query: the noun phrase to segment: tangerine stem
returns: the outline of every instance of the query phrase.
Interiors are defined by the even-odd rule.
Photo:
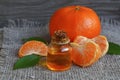
[[[80,10],[80,7],[78,6],[77,5],[75,9],[77,10]]]

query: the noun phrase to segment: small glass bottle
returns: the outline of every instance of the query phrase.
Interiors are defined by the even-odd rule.
[[[69,44],[70,40],[67,36],[65,32],[61,30],[57,30],[59,31],[56,31],[52,37],[51,42],[48,49],[47,61],[45,62],[47,62],[47,66],[50,70],[59,71],[63,71],[69,69],[71,66],[71,62],[72,64],[71,59],[71,51],[72,49]]]

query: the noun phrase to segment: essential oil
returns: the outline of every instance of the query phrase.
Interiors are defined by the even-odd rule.
[[[72,49],[69,44],[70,41],[65,32],[64,32],[60,30],[59,30],[55,32],[51,40],[51,42],[49,46],[47,58],[47,66],[50,70],[59,71],[63,71],[69,69],[71,66],[71,51]]]

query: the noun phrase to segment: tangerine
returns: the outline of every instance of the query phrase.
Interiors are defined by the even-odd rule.
[[[88,38],[83,36],[78,36],[74,39],[73,43],[71,43],[72,48],[73,46],[73,52],[71,54],[73,55],[71,56],[74,63],[83,67],[89,66],[97,61],[103,56],[107,53],[109,45],[107,39],[104,35],[100,35],[98,36],[97,36],[91,39]]]
[[[22,45],[20,49],[19,50],[18,56],[21,57],[28,55],[35,54],[42,56],[47,56],[47,53],[48,49],[47,44],[46,46],[43,42],[37,41],[36,41],[32,40],[34,41],[29,41]]]
[[[94,38],[92,40],[99,45],[101,49],[102,55],[103,56],[107,53],[109,46],[109,44],[107,39],[104,35],[100,35],[98,36],[97,36]]]
[[[84,44],[80,44],[73,42],[75,43],[71,43],[72,48],[73,47],[71,55],[72,59],[73,62],[78,65],[82,67],[86,67],[91,65],[96,62],[99,58],[99,54],[101,54],[101,52],[100,48],[96,43],[91,40],[87,40]]]
[[[61,30],[65,31],[71,40],[72,41],[76,38],[74,37],[81,35],[79,36],[84,36],[90,38],[92,38],[99,35],[101,31],[101,27],[100,20],[98,16],[94,10],[90,8],[82,6],[66,6],[68,7],[64,7],[59,9],[51,16],[49,24],[49,31],[51,36],[53,35],[56,30]]]

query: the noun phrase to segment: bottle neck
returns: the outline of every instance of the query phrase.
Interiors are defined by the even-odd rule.
[[[60,42],[52,41],[51,39],[51,44],[58,45],[65,45],[70,43],[70,40],[68,40],[64,42]]]

